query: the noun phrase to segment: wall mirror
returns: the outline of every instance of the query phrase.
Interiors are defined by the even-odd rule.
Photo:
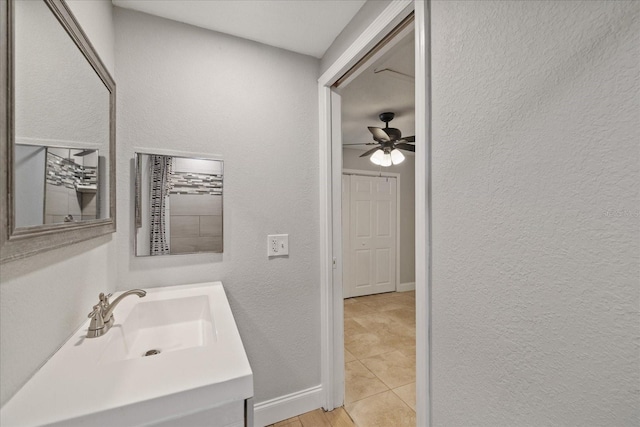
[[[3,99],[0,115],[2,133],[0,143],[2,167],[0,187],[1,212],[0,237],[2,261],[20,258],[115,231],[115,84],[64,0],[1,0],[0,8],[2,71],[0,76]]]
[[[217,253],[223,252],[223,161],[219,160],[155,154],[136,153],[135,158],[136,169],[135,234],[135,256],[151,256],[189,254],[206,252]]]

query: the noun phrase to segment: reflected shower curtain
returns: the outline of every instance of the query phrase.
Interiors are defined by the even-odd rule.
[[[151,208],[150,255],[166,255],[170,253],[170,249],[166,234],[166,208],[167,200],[171,186],[171,177],[172,157],[160,155],[150,155],[151,181]]]

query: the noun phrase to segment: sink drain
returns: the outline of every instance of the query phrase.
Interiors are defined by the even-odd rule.
[[[152,349],[145,352],[145,353],[143,357],[145,357],[159,354],[161,351],[156,349]]]

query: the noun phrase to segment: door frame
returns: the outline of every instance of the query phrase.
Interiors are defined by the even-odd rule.
[[[430,182],[431,134],[430,39],[429,2],[421,0],[394,0],[387,7],[318,79],[319,119],[319,176],[320,240],[321,330],[321,374],[324,408],[330,411],[344,402],[344,331],[342,281],[341,218],[341,198],[342,148],[339,140],[332,138],[332,119],[331,86],[363,57],[413,10],[415,17],[415,117],[424,119],[416,120],[416,139],[425,143],[416,145],[415,189],[416,204],[415,209],[416,267],[416,421],[418,426],[427,427],[431,425],[430,349],[431,331],[431,247]]]
[[[342,175],[356,175],[372,177],[387,177],[396,179],[396,223],[395,225],[396,231],[395,275],[396,293],[400,284],[400,245],[401,241],[400,236],[400,216],[401,194],[400,190],[401,186],[401,174],[389,172],[353,169],[342,169]],[[341,217],[343,220],[341,223],[341,229],[343,233],[349,230],[349,225],[342,227],[342,223],[346,224],[342,215],[342,208],[341,211]],[[347,247],[344,242],[344,233],[342,237],[343,255],[348,252],[343,249]],[[344,267],[345,269],[346,262],[342,261],[342,278],[344,279]],[[344,281],[342,279],[342,284],[344,287]]]

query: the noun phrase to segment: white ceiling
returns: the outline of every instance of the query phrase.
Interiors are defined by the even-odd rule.
[[[415,135],[415,87],[414,70],[415,66],[414,45],[414,32],[410,31],[406,36],[343,88],[338,90],[342,98],[342,132],[343,144],[374,142],[367,126],[384,127],[384,123],[378,117],[380,113],[388,111],[396,113],[395,117],[388,126],[400,129],[403,136]],[[373,147],[364,145],[352,147],[367,150]],[[385,69],[394,71],[380,71]]]
[[[365,0],[189,0],[111,0],[115,6],[131,9],[232,35],[315,57],[320,59],[331,44],[365,2]]]

